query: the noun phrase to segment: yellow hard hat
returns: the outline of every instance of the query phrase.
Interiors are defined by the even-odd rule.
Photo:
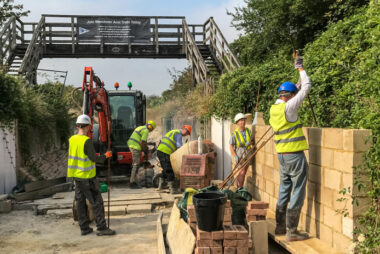
[[[156,127],[156,123],[154,121],[150,120],[151,121],[147,121],[149,122],[146,124],[151,125],[153,131]]]

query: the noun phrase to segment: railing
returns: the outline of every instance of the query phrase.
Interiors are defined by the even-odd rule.
[[[208,45],[213,53],[216,57],[218,61],[222,63],[225,70],[230,71],[241,66],[240,62],[233,52],[225,38],[219,28],[216,24],[212,17],[204,23],[203,28],[204,33],[203,38],[203,43]]]
[[[42,16],[39,23],[35,28],[33,35],[30,41],[26,51],[21,65],[18,73],[25,74],[27,79],[31,81],[36,77],[36,70],[38,66],[39,62],[42,57],[43,51],[46,46],[46,37],[45,18],[46,17]]]
[[[193,36],[190,31],[185,19],[182,20],[183,24],[183,41],[184,41],[183,45],[187,60],[188,58],[190,65],[190,66],[193,72],[193,74],[198,84],[199,83],[204,83],[204,82],[208,83],[210,82],[209,77],[209,70],[198,48]]]
[[[9,67],[15,55],[13,54],[18,42],[20,43],[24,43],[24,35],[23,31],[24,29],[24,25],[22,21],[17,17],[13,16],[8,21],[3,27],[0,33],[0,66],[4,66]]]

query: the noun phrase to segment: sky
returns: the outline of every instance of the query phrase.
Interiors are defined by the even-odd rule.
[[[42,14],[92,15],[148,16],[185,16],[188,24],[203,24],[211,15],[228,41],[231,42],[239,36],[239,32],[231,26],[231,16],[227,15],[227,10],[233,10],[235,7],[244,5],[244,0],[165,0],[64,0],[14,0],[15,4],[23,4],[25,10],[31,11],[28,17],[21,18],[26,22],[38,22]],[[128,82],[132,82],[134,89],[142,90],[147,95],[161,95],[162,91],[168,89],[171,82],[171,80],[168,70],[182,70],[188,66],[187,59],[97,59],[93,58],[81,59],[77,58],[67,59],[58,58],[54,59],[42,59],[39,66],[40,69],[49,69],[69,72],[65,83],[76,86],[80,86],[83,78],[83,71],[85,66],[92,66],[95,72],[105,83],[107,89],[113,89],[114,82],[119,82],[121,89],[125,89]],[[45,72],[45,75],[38,75],[38,82],[44,82],[47,78],[54,79],[59,73]],[[58,79],[63,83],[63,77]]]

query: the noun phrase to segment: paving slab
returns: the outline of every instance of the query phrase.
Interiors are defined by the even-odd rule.
[[[128,205],[126,210],[127,212],[127,214],[146,213],[150,213],[152,210],[152,205],[150,204],[141,204],[137,205]]]
[[[46,214],[49,215],[54,215],[58,217],[59,218],[68,218],[73,217],[73,213],[72,209],[55,209],[53,210],[48,210]]]
[[[126,206],[110,206],[110,216],[126,215]],[[105,216],[108,216],[108,207],[106,206],[104,207],[105,211]]]
[[[12,205],[11,200],[2,200],[4,201],[0,201],[0,213],[7,213],[11,211],[12,209]]]

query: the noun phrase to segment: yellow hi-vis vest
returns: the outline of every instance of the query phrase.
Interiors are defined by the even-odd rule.
[[[274,131],[274,140],[277,153],[284,153],[302,151],[308,149],[308,145],[305,137],[302,130],[302,125],[299,118],[294,122],[288,122],[286,118],[285,111],[286,103],[280,103],[271,106],[270,113],[270,119],[269,121]]]
[[[236,142],[236,146],[241,147],[247,147],[249,149],[252,147],[249,145],[251,138],[251,130],[250,130],[247,128],[245,128],[246,137],[245,140],[243,136],[240,132],[238,128],[234,131],[234,133]]]
[[[96,167],[95,162],[91,161],[88,157],[84,152],[84,146],[86,141],[90,137],[83,135],[73,135],[69,140],[68,168],[67,173],[67,177],[72,177],[76,178],[89,179],[95,177],[96,173]]]
[[[176,134],[180,134],[182,132],[178,129],[175,129],[170,131],[162,138],[158,147],[157,150],[170,155],[172,153],[177,149],[176,142],[174,139],[174,137]]]
[[[143,133],[146,132],[150,133],[149,132],[148,127],[147,129],[146,125],[144,125],[136,128],[132,134],[127,142],[129,148],[132,148],[139,151],[142,149],[140,143],[142,139],[142,136],[147,133]],[[146,141],[145,139],[144,141]]]

